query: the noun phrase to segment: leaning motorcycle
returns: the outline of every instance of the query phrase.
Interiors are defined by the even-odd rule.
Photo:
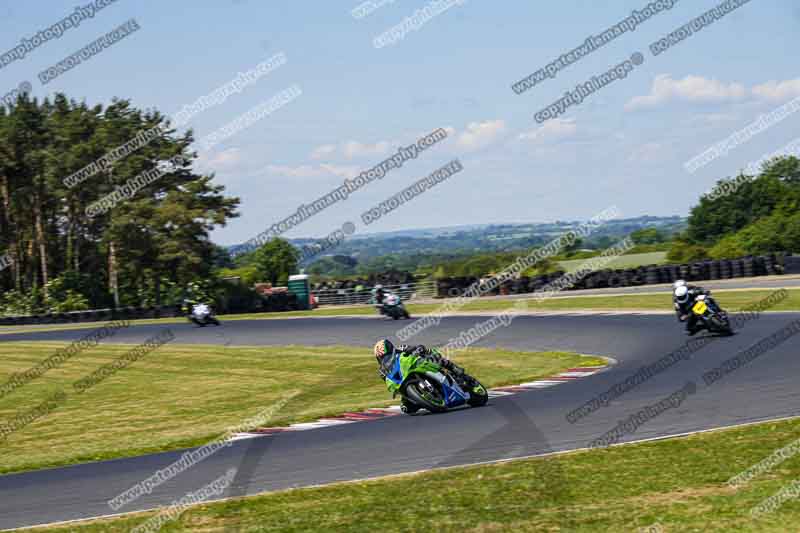
[[[432,413],[438,413],[464,406],[479,407],[488,403],[488,392],[479,381],[465,373],[461,374],[453,373],[436,363],[417,355],[397,354],[388,366],[388,372],[380,371],[394,396],[400,394],[411,407],[405,411],[410,414],[420,409],[424,409]]]
[[[699,323],[709,331],[726,335],[733,335],[733,331],[727,313],[721,309],[714,299],[708,294],[700,294],[696,299],[691,311],[696,317]]]
[[[206,304],[201,303],[193,305],[188,319],[193,323],[201,327],[211,324],[218,326],[220,325],[220,323],[211,311],[210,307]]]
[[[402,318],[407,319],[411,317],[405,308],[399,296],[393,294],[389,294],[384,297],[381,307],[380,313],[390,317],[395,320]]]

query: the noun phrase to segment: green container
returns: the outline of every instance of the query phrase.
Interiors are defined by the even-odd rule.
[[[309,275],[294,275],[289,277],[288,286],[288,291],[296,295],[298,304],[300,308],[305,310],[310,309],[310,290]]]

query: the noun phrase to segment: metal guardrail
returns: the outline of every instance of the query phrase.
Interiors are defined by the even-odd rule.
[[[359,291],[352,289],[331,289],[312,292],[319,305],[343,305],[366,304],[370,303],[372,296],[372,286]],[[420,282],[396,285],[384,285],[383,288],[388,291],[398,295],[404,301],[426,298],[432,298],[436,296],[437,292],[437,285],[434,280]]]

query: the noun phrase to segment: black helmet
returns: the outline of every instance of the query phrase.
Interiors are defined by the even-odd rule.
[[[394,354],[395,348],[392,342],[387,339],[384,339],[377,342],[374,347],[374,354],[379,364],[387,354],[390,355]]]

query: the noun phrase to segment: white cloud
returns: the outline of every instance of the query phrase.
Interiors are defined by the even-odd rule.
[[[557,118],[548,121],[543,125],[528,132],[520,134],[518,138],[519,140],[536,144],[541,144],[559,141],[575,136],[577,132],[577,126],[574,118],[566,119],[561,119]]]
[[[311,154],[310,158],[317,160],[335,153],[336,151],[336,146],[332,144],[328,144],[326,145],[322,145],[314,149]]]
[[[374,144],[366,144],[353,140],[351,140],[344,143],[342,147],[343,155],[348,159],[352,159],[358,157],[381,155],[388,153],[391,145],[388,141],[381,141]]]
[[[345,178],[351,178],[358,174],[360,168],[353,166],[343,166],[325,163],[317,165],[301,165],[297,166],[277,165],[269,165],[262,170],[270,173],[293,178],[314,178],[334,176]]]
[[[203,152],[198,155],[197,165],[198,169],[206,172],[210,172],[222,170],[231,170],[239,167],[245,160],[243,153],[240,148],[230,148],[219,152],[209,151]]]
[[[367,157],[378,156],[387,154],[392,144],[388,141],[381,141],[371,144],[354,140],[350,140],[339,144],[326,144],[316,147],[310,154],[311,159],[318,160],[330,157],[343,157],[349,160],[361,157]]]
[[[269,165],[263,169],[270,173],[277,174],[284,176],[296,178],[304,178],[319,177],[327,175],[327,172],[319,166],[311,165],[290,166],[280,165]]]
[[[675,101],[679,101],[695,103],[721,103],[741,101],[747,97],[748,90],[740,83],[735,83],[726,84],[715,79],[709,79],[698,76],[688,76],[680,80],[675,80],[668,74],[659,74],[655,79],[648,95],[634,97],[625,106],[625,111],[633,111],[646,108],[651,108]]]
[[[458,136],[457,143],[459,147],[468,150],[482,148],[494,142],[505,130],[505,121],[499,120],[479,122],[472,122],[467,125],[466,130]]]
[[[773,103],[780,103],[791,99],[800,96],[800,79],[778,81],[772,80],[760,85],[756,85],[752,90],[753,94],[758,98]]]
[[[361,170],[359,167],[355,166],[342,165],[328,164],[321,164],[320,167],[328,172],[333,175],[343,178],[352,178],[359,174]]]

